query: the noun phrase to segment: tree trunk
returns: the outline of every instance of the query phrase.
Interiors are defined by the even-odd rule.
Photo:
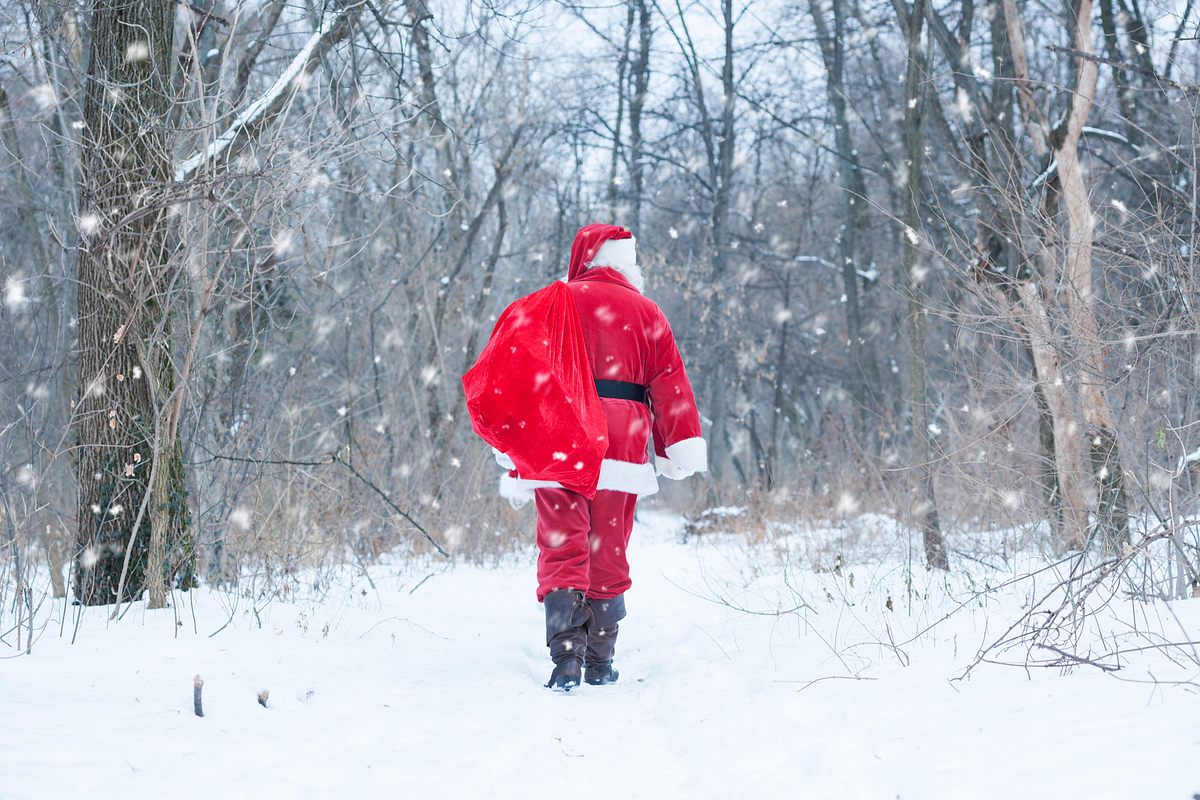
[[[727,476],[727,468],[732,462],[728,431],[730,366],[728,362],[728,331],[724,329],[725,305],[729,299],[723,291],[727,277],[727,264],[729,212],[732,200],[732,176],[733,172],[735,91],[733,71],[733,34],[734,22],[731,0],[721,0],[724,25],[724,57],[722,71],[722,101],[721,126],[716,148],[707,149],[715,163],[710,163],[710,172],[714,178],[715,190],[711,219],[713,254],[713,269],[711,309],[709,320],[710,341],[714,347],[717,362],[712,374],[711,412],[714,416],[710,447],[710,470],[717,482]],[[702,86],[698,79],[694,90],[702,97]]]
[[[1099,324],[1093,309],[1094,298],[1092,255],[1095,222],[1079,159],[1079,141],[1093,105],[1098,79],[1098,63],[1090,58],[1077,58],[1077,82],[1070,111],[1054,151],[1068,223],[1064,273],[1067,285],[1067,308],[1072,330],[1076,335],[1081,357],[1081,402],[1089,443],[1089,453],[1099,493],[1097,531],[1107,551],[1116,552],[1122,541],[1130,541],[1123,478],[1115,428],[1105,392],[1105,371]],[[1089,55],[1094,49],[1091,24],[1092,0],[1078,0],[1075,49]]]
[[[618,206],[619,196],[618,188],[620,179],[618,172],[622,148],[622,132],[624,125],[627,77],[630,66],[630,44],[635,18],[635,4],[630,0],[627,10],[627,18],[619,60],[616,85],[617,91],[617,106],[616,117],[613,129],[613,144],[610,154],[609,177],[607,191],[610,219],[617,220],[619,212]]]
[[[1046,196],[1039,214],[1043,220],[1052,220],[1059,205],[1058,185],[1069,219],[1065,239],[1065,261],[1061,271],[1052,248],[1050,231],[1040,230],[1036,235],[1042,278],[1055,282],[1061,273],[1067,284],[1067,327],[1078,335],[1083,351],[1083,372],[1090,372],[1082,387],[1084,419],[1101,432],[1110,416],[1100,388],[1104,368],[1100,360],[1098,326],[1091,308],[1091,250],[1094,224],[1078,160],[1078,142],[1094,99],[1098,70],[1096,61],[1078,58],[1071,104],[1058,131],[1052,131],[1044,114],[1035,103],[1024,35],[1015,0],[1001,0],[1013,65],[1017,98],[1034,154],[1048,163],[1052,157],[1057,163],[1057,175],[1046,180]],[[1021,281],[1018,291],[1047,408],[1053,421],[1054,450],[1061,507],[1060,547],[1080,549],[1088,544],[1089,508],[1083,426],[1060,362],[1049,298],[1036,280]],[[1074,46],[1083,52],[1092,53],[1091,18],[1093,0],[1079,0]],[[1107,462],[1116,458],[1115,436],[1108,447],[1100,435],[1102,451],[1095,456]],[[1114,493],[1110,505],[1116,515],[1118,504]]]
[[[1085,546],[1088,526],[1088,506],[1083,478],[1084,464],[1081,435],[1068,387],[1053,340],[1053,332],[1049,312],[1039,284],[1035,281],[1023,281],[1018,286],[1020,301],[1035,363],[1047,409],[1051,418],[1054,460],[1057,472],[1059,518],[1061,522],[1059,545],[1079,549]]]
[[[819,0],[810,0],[810,10],[817,32],[827,76],[826,85],[833,118],[843,214],[838,239],[849,356],[850,393],[854,403],[855,420],[859,431],[863,431],[864,411],[867,407],[867,387],[878,390],[879,379],[874,360],[866,351],[858,289],[858,269],[856,261],[856,248],[866,214],[866,189],[850,130],[844,79],[845,0],[833,0],[834,29],[830,31]]]
[[[154,442],[156,404],[151,381],[160,387],[173,387],[169,295],[171,283],[170,248],[167,240],[170,170],[168,118],[170,109],[171,42],[175,4],[166,0],[100,0],[93,6],[81,163],[81,241],[77,259],[78,285],[77,301],[79,357],[74,432],[79,451],[77,549],[74,580],[76,597],[85,605],[116,602],[127,547],[131,548],[127,596],[138,597],[145,583],[151,528],[157,522],[164,552],[174,552],[187,536],[187,494],[178,494],[169,508],[152,508],[135,531],[132,527],[146,495],[153,458],[166,459],[158,471],[183,491],[183,470],[178,446]]]
[[[650,76],[649,60],[652,35],[650,7],[645,0],[637,0],[639,45],[636,58],[632,65],[633,90],[629,107],[630,137],[630,169],[632,188],[632,201],[631,224],[635,234],[640,228],[642,196],[644,189],[644,150],[641,123]]]
[[[915,0],[908,16],[907,45],[907,69],[905,85],[905,127],[904,131],[906,180],[903,195],[903,229],[901,233],[902,263],[909,300],[910,340],[910,397],[912,436],[911,455],[918,493],[915,509],[922,533],[927,568],[949,569],[946,545],[941,531],[935,492],[933,450],[929,427],[926,379],[925,314],[919,253],[921,167],[923,160],[923,116],[926,79],[921,44],[925,11],[925,0]]]

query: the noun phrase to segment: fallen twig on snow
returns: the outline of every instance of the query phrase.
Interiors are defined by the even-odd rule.
[[[198,674],[195,675],[193,683],[194,687],[194,712],[197,717],[204,717],[202,706],[202,689],[204,682],[201,676]]]

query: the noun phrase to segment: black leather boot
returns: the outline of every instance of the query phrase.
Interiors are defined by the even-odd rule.
[[[612,665],[619,626],[618,622],[626,616],[624,597],[620,596],[606,600],[589,599],[590,610],[587,631],[584,681],[591,685],[606,685],[617,682],[619,673]]]
[[[590,611],[582,591],[570,589],[550,591],[543,600],[546,616],[546,629],[547,643],[555,666],[549,681],[546,686],[550,688],[567,691],[580,685],[582,668],[587,647],[586,627],[590,617]]]

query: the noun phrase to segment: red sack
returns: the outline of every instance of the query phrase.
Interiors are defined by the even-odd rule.
[[[476,363],[462,378],[472,428],[483,440],[512,459],[520,479],[553,481],[590,499],[595,496],[601,464],[607,449],[607,421],[595,385],[584,342],[581,325],[571,292],[563,282],[559,281],[514,302],[503,312]]]

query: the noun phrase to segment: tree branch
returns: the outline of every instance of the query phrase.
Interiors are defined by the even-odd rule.
[[[320,25],[270,88],[234,118],[232,123],[206,147],[186,159],[175,168],[174,178],[180,182],[189,180],[201,172],[231,160],[282,112],[304,81],[316,68],[321,58],[337,44],[347,38],[364,4],[358,1],[354,5],[327,12],[323,17]]]

